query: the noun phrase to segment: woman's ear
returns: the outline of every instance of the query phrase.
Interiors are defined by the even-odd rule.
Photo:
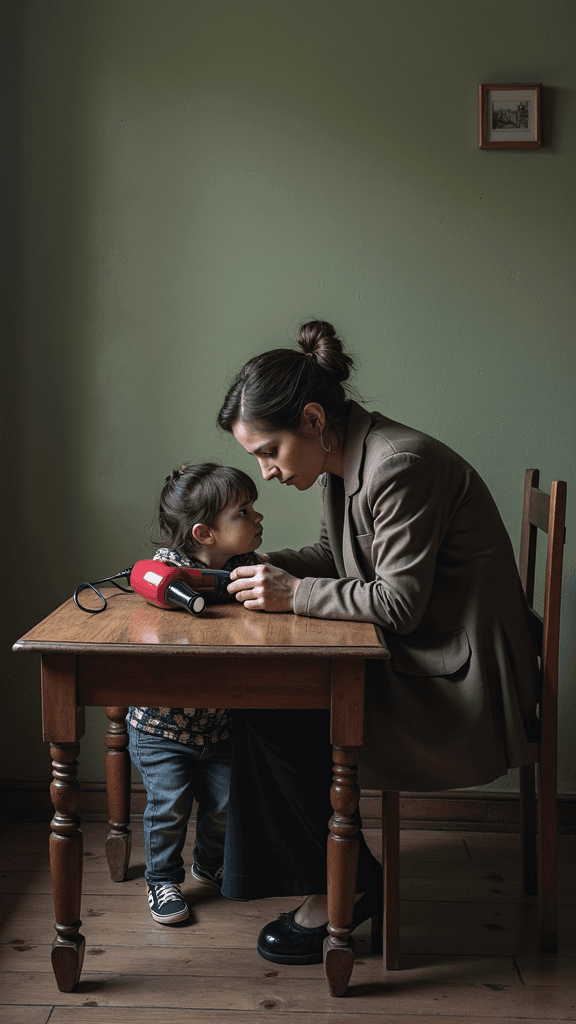
[[[199,544],[207,546],[214,544],[214,538],[210,529],[206,524],[198,523],[193,526],[191,530],[192,535],[195,541]]]
[[[320,433],[324,430],[326,419],[325,413],[323,408],[319,403],[311,402],[304,406],[302,413],[302,426],[307,426],[311,431]]]

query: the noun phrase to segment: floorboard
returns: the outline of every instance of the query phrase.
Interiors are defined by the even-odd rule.
[[[47,1024],[51,1016],[53,1009],[53,1005],[42,1006],[20,1005],[0,1005],[0,1024]]]
[[[248,1012],[212,1011],[195,1013],[192,1019],[189,1011],[170,1008],[163,1010],[160,1023],[157,1009],[144,1009],[115,1008],[112,1014],[110,1010],[98,1008],[72,1008],[56,1007],[50,1019],[50,1024],[254,1024],[255,1019],[260,1024],[295,1024],[296,1017],[281,1013],[270,1014],[259,1011],[256,1017],[253,1010]],[[488,1016],[475,1014],[466,1016],[440,1013],[409,1014],[383,1011],[359,1016],[351,1009],[346,1012],[337,1009],[332,1012],[305,1012],[297,1016],[297,1024],[520,1024],[518,1017]],[[543,1019],[536,1010],[536,1015],[522,1017],[522,1024],[542,1024]],[[574,1021],[572,1017],[558,1019]]]
[[[155,1006],[160,1010],[164,1007],[225,1011],[271,1011],[294,1015],[310,1012],[339,1012],[328,992],[323,978],[296,981],[292,978],[258,976],[256,967],[254,973],[244,978],[172,975],[168,985],[165,977],[154,975],[132,975],[85,972],[76,993],[53,993],[54,981],[48,974],[31,972],[26,975],[5,975],[0,990],[2,1003],[16,1003],[24,988],[28,1004],[45,1006],[51,998],[54,1005],[116,1007]],[[392,980],[384,976],[379,963],[374,959],[355,966],[352,983],[345,998],[346,1010],[361,1018],[366,1014],[372,1014],[377,1006],[389,1013],[422,1015],[432,1011],[464,1015],[471,1012],[489,1017],[507,1016],[521,1018],[539,1015],[542,1021],[571,1020],[576,1012],[576,993],[567,987],[526,986],[510,977],[508,982],[460,981],[413,980],[403,972]]]
[[[255,938],[261,926],[296,902],[294,897],[235,904],[189,878],[182,888],[191,908],[190,920],[170,929],[152,922],[144,893],[142,829],[135,827],[130,872],[125,883],[110,882],[103,846],[108,826],[99,821],[84,824],[83,932],[88,943],[81,982],[75,993],[59,993],[50,966],[50,944],[54,933],[46,824],[5,822],[0,849],[0,1024],[203,1024],[278,1024],[283,1020],[295,1024],[505,1024],[576,1021],[576,837],[559,836],[559,956],[540,957],[537,942],[537,900],[521,892],[518,835],[456,832],[402,831],[401,971],[385,972],[381,958],[370,949],[368,922],[356,931],[356,961],[348,994],[341,1001],[328,996],[322,965],[296,968],[266,963],[255,952]],[[368,832],[368,843],[377,853],[381,837]],[[192,829],[185,848],[189,864],[193,840]]]

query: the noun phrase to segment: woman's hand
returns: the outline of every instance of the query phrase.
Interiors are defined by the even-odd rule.
[[[293,611],[293,599],[300,580],[277,567],[267,564],[240,566],[231,572],[231,582],[228,586],[228,592],[233,595],[249,609],[271,612],[280,612]]]

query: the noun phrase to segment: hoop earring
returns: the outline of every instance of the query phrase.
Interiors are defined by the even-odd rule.
[[[321,445],[324,451],[328,454],[337,454],[340,450],[340,446],[333,450],[330,444],[327,448],[324,444],[323,439],[323,429],[320,433],[320,439]]]

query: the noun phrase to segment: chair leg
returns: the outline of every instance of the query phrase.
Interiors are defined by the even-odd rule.
[[[538,780],[538,807],[539,873],[538,877],[539,905],[540,947],[543,953],[555,954],[558,948],[557,935],[557,805],[555,765],[549,767],[543,759],[539,765]]]
[[[399,970],[399,792],[382,792],[382,848],[384,903],[384,948],[385,966],[387,970]]]
[[[535,765],[531,763],[520,767],[520,804],[521,826],[523,886],[523,891],[528,894],[534,895],[538,892],[537,875],[537,863],[536,788]]]

